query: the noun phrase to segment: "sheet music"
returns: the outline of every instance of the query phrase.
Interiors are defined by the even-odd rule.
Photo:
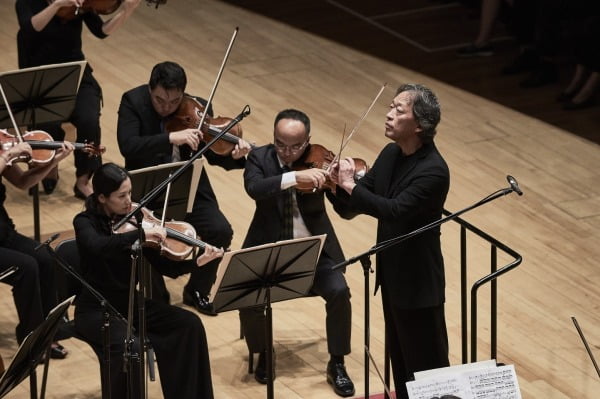
[[[445,372],[441,374],[419,379],[406,383],[410,399],[427,399],[442,398],[446,395],[450,395],[463,399],[521,399],[520,391],[514,367],[513,364],[499,367],[486,367],[465,371],[459,371],[455,373]]]

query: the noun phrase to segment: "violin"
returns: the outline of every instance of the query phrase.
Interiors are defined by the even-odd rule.
[[[315,168],[324,169],[328,169],[335,160],[335,154],[321,145],[317,144],[309,144],[309,145],[302,156],[292,164],[292,169],[297,171]],[[368,170],[368,166],[365,161],[359,158],[353,158],[356,166],[354,178],[358,180],[364,176]],[[314,186],[309,183],[298,183],[295,188],[301,192],[314,192],[315,190]],[[334,193],[336,189],[336,185],[327,175],[325,182],[320,189],[327,189]]]
[[[141,208],[142,217],[142,228],[164,227],[167,234],[166,240],[160,242],[150,239],[146,239],[142,246],[159,249],[162,256],[175,261],[182,261],[188,258],[195,248],[205,249],[206,243],[196,238],[196,232],[192,225],[186,222],[178,221],[171,221],[165,222],[163,227],[160,219],[154,216],[154,212],[146,208]],[[125,233],[137,229],[137,222],[133,219],[118,228],[114,233]],[[132,208],[137,207],[137,203],[132,203]]]
[[[51,135],[44,131],[38,130],[27,132],[19,137],[12,135],[6,130],[0,128],[0,151],[3,152],[8,150],[18,144],[22,141],[28,143],[32,148],[32,153],[31,157],[16,157],[8,161],[9,164],[14,161],[25,161],[35,165],[43,165],[52,161],[56,153],[56,150],[62,148],[63,142],[59,141],[54,141]],[[86,153],[90,156],[98,156],[106,151],[106,147],[85,143],[73,143],[76,150],[82,151]]]
[[[218,116],[214,117],[206,116],[202,128],[199,127],[205,108],[199,101],[192,97],[186,95],[175,113],[165,122],[165,129],[169,132],[178,131],[190,128],[200,130],[204,133],[202,141],[207,142],[221,132],[232,120],[232,118]],[[242,136],[242,126],[238,123],[216,141],[210,148],[215,153],[219,155],[226,156],[232,152]],[[251,148],[254,149],[256,145],[250,144]],[[209,135],[209,139],[205,138]]]
[[[106,15],[114,13],[120,6],[123,0],[84,0],[82,6],[68,6],[62,7],[57,11],[56,16],[65,21],[69,21],[74,19],[80,15],[81,13],[90,12],[101,15]],[[156,4],[156,9],[161,4],[165,4],[167,0],[146,0],[147,4]],[[48,0],[50,5],[54,0]]]

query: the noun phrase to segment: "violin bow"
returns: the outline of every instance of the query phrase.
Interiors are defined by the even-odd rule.
[[[13,127],[15,131],[15,134],[19,141],[19,142],[23,142],[23,137],[22,139],[21,133],[17,125],[13,114],[7,99],[3,88],[1,84],[0,85],[0,92],[2,96],[4,102],[6,106],[7,111],[10,117]]]
[[[165,196],[161,218],[161,227],[165,227],[165,222],[167,210],[169,196],[170,194],[171,184],[171,180],[167,185],[167,187],[165,192]],[[169,174],[169,180],[172,176],[172,173]]]
[[[236,27],[234,30],[220,68],[218,72],[217,76],[212,88],[208,100],[207,98],[207,103],[205,107],[205,112],[203,112],[200,122],[197,128],[199,131],[203,125],[210,106],[215,93],[219,82],[223,72],[230,53],[234,42],[240,27]]]
[[[385,89],[388,83],[384,83],[375,97],[372,101],[369,106],[355,124],[345,141],[344,142],[345,134],[345,127],[342,137],[342,142],[340,150],[328,167],[327,170],[329,172],[332,165],[341,159],[341,154],[343,150],[350,141],[355,132],[357,131],[363,121],[374,106],[377,101]]]
[[[22,143],[24,140],[18,127],[11,109],[6,96],[3,88],[1,84],[0,85],[0,92],[2,96],[2,98],[6,106],[7,111],[10,117],[13,127],[15,131],[15,135],[18,140],[19,143]],[[30,161],[30,157],[23,157],[19,156],[15,159],[20,159]],[[13,160],[8,160],[10,161],[6,164],[11,164],[14,159]]]

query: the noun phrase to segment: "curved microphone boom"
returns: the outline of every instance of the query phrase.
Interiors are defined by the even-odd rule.
[[[519,187],[518,183],[515,178],[509,175],[507,175],[507,180],[510,185],[511,189],[515,192],[520,196],[524,194],[523,193],[522,191]]]

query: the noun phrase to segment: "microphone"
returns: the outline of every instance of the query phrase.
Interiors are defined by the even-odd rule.
[[[38,245],[34,248],[34,251],[38,251],[41,248],[48,245],[55,240],[60,236],[60,233],[57,233],[53,235],[52,236],[42,243]]]
[[[522,191],[519,187],[518,183],[515,178],[509,175],[507,175],[507,180],[510,185],[511,189],[515,192],[520,196],[524,194],[523,193]]]

